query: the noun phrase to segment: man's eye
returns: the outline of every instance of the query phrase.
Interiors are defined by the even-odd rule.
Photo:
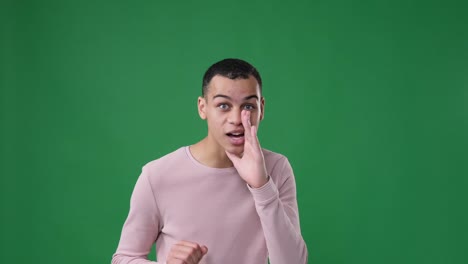
[[[255,109],[256,108],[252,105],[245,105],[244,108],[245,110],[249,110],[250,111]]]
[[[226,104],[222,104],[218,105],[219,108],[223,110],[225,110],[229,108],[230,107]]]

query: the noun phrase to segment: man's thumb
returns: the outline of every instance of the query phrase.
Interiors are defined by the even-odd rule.
[[[233,162],[234,165],[234,167],[240,158],[235,155],[236,154],[231,153],[226,150],[225,151],[225,152],[229,159]]]
[[[202,254],[204,255],[208,252],[208,248],[205,246],[201,246]]]

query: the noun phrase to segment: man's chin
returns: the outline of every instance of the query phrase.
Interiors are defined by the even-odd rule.
[[[232,154],[234,154],[240,157],[242,157],[243,151],[244,151],[244,147],[242,146],[233,146],[231,145],[224,149],[228,152]]]

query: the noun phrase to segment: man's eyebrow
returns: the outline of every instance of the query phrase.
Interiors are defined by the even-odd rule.
[[[257,95],[252,95],[245,97],[244,100],[248,100],[254,98],[258,100],[259,99]]]
[[[217,98],[218,97],[225,98],[231,100],[232,100],[231,97],[230,97],[226,95],[218,94],[214,96],[213,95],[213,99]]]
[[[213,96],[213,100],[214,99],[218,97],[225,98],[231,100],[232,100],[232,98],[226,95],[220,94],[216,94],[218,95]],[[257,95],[251,95],[246,97],[245,96],[244,101],[254,98],[258,100],[259,99]]]

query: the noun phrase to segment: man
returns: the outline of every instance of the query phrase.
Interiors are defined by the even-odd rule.
[[[307,264],[307,249],[300,232],[294,175],[288,160],[282,155],[261,148],[257,136],[257,129],[264,116],[264,102],[261,77],[255,68],[247,62],[237,59],[225,59],[212,65],[204,75],[202,94],[198,99],[198,111],[201,118],[208,122],[208,136],[194,145],[183,147],[163,157],[148,163],[143,168],[132,195],[129,215],[123,227],[119,245],[112,259],[113,264],[165,263],[171,264],[266,264],[269,258],[270,264]],[[152,262],[146,259],[154,242],[156,245],[158,262]]]

